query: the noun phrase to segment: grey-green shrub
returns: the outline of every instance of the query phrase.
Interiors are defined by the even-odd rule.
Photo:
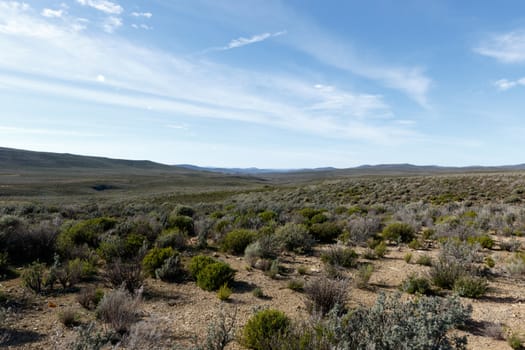
[[[283,250],[292,251],[298,254],[305,254],[311,252],[312,248],[315,243],[315,239],[311,236],[306,226],[301,224],[288,223],[283,226],[278,227],[275,233],[276,238]]]

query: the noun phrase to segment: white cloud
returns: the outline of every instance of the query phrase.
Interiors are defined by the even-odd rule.
[[[17,23],[17,29],[0,36],[0,71],[5,72],[0,78],[4,86],[14,91],[31,91],[43,95],[49,95],[129,108],[160,111],[188,117],[241,121],[330,137],[384,143],[404,142],[418,135],[409,126],[396,124],[392,119],[392,112],[381,96],[351,91],[328,84],[320,85],[304,77],[245,70],[213,63],[208,60],[201,61],[138,46],[120,37],[73,31],[63,23],[50,24],[44,18],[20,11],[0,12],[0,32],[5,22],[11,28],[10,23]],[[104,85],[93,84],[99,76],[104,76]],[[28,50],[39,54],[28,56]],[[42,29],[46,30],[46,35],[38,34]]]
[[[41,128],[26,128],[0,125],[0,134],[26,134],[43,135],[66,136],[92,137],[103,136],[99,134],[81,132],[69,130],[61,130]]]
[[[131,16],[136,17],[141,17],[148,18],[148,19],[152,17],[153,16],[152,13],[148,12],[133,12],[132,11]]]
[[[118,15],[122,13],[123,12],[123,8],[117,3],[106,0],[76,0],[77,2],[78,3],[84,6],[88,6],[108,14],[113,14]]]
[[[65,13],[64,10],[54,10],[47,8],[46,8],[42,10],[41,15],[48,18],[61,18],[64,14]]]
[[[30,5],[26,3],[22,2],[14,1],[0,1],[0,9],[4,10],[17,11],[26,11],[30,9]]]
[[[131,24],[131,27],[135,29],[139,29],[148,30],[154,29],[153,28],[145,24]]]
[[[498,89],[503,91],[508,90],[517,86],[525,86],[525,78],[520,78],[522,79],[513,80],[501,79],[497,81],[494,82],[494,84]]]
[[[104,83],[105,81],[105,76],[100,74],[98,76],[97,74],[96,80],[99,82]]]
[[[104,21],[102,26],[103,26],[104,31],[108,33],[112,33],[123,25],[122,19],[118,17],[110,16]]]
[[[525,62],[525,30],[518,31],[514,31],[502,34],[493,35],[482,43],[480,46],[475,48],[474,51],[482,55],[493,58],[503,63],[521,63]]]

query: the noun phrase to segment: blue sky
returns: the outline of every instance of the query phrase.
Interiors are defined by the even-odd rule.
[[[283,168],[334,166],[349,167],[363,164],[402,163],[450,165],[499,165],[525,162],[525,114],[525,1],[419,1],[209,0],[70,0],[0,1],[0,146],[26,149],[136,159],[148,159],[170,164],[188,163],[206,166]]]

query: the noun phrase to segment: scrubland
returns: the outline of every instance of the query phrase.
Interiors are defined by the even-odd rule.
[[[72,190],[72,195],[51,195],[52,181],[43,189],[5,192],[0,201],[0,347],[31,349],[55,348],[62,349],[361,349],[521,349],[525,336],[525,173],[508,173],[401,176],[343,177],[299,182],[264,180],[223,183],[220,188],[200,184],[186,188],[163,188],[160,179],[151,193],[143,185],[139,191],[112,189],[95,193]]]

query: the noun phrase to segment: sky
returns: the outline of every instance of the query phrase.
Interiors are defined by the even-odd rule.
[[[0,147],[134,159],[146,159],[169,164],[193,164],[203,166],[276,168],[352,167],[364,164],[406,163],[447,166],[525,164],[525,1],[348,0],[66,0],[0,1]]]

